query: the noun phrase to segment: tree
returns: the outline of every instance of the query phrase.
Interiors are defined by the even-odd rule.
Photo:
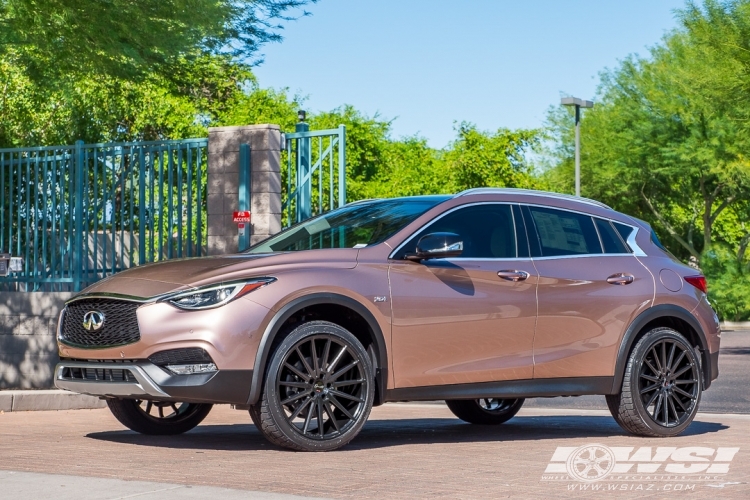
[[[63,75],[71,72],[104,75],[130,79],[161,71],[167,76],[172,73],[167,70],[181,58],[223,53],[245,60],[254,57],[262,43],[281,40],[278,22],[290,19],[287,13],[306,4],[307,0],[0,0],[0,55],[10,50],[23,58],[23,65],[36,80],[46,79],[50,74]]]

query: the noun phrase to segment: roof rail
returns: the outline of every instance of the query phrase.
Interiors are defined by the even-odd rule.
[[[529,195],[552,198],[562,199],[574,201],[608,209],[612,208],[601,202],[587,198],[571,195],[537,190],[513,188],[474,188],[460,192],[454,196],[458,197],[476,194],[512,194]]]

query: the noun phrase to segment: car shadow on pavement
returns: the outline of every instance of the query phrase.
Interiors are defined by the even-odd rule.
[[[468,443],[556,439],[591,439],[618,436],[628,436],[611,417],[567,415],[563,416],[520,416],[500,426],[477,426],[464,423],[457,419],[445,418],[403,419],[387,420],[375,419],[368,421],[360,434],[344,450],[357,450],[420,444]],[[253,424],[235,424],[231,425],[204,425],[180,436],[147,436],[128,431],[117,431],[89,433],[87,438],[125,444],[166,448],[232,451],[247,451],[277,448],[265,440]],[[696,420],[681,436],[699,435],[717,432],[729,428],[723,424]]]

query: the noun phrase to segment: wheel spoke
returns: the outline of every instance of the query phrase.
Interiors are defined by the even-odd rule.
[[[309,391],[302,391],[291,396],[280,403],[281,405],[285,405],[295,401],[311,394],[312,391],[308,390]]]
[[[321,373],[325,373],[327,370],[327,361],[330,351],[330,347],[332,342],[331,339],[327,339],[323,352],[321,359],[322,362],[320,366]]]
[[[674,401],[676,401],[681,407],[683,411],[687,411],[687,409],[683,403],[682,402],[680,398],[675,395],[672,395]]]
[[[178,409],[175,403],[173,403],[170,405],[173,410],[175,415],[179,414],[178,413]]]
[[[301,412],[313,399],[314,398],[310,397],[309,398],[301,403],[292,413],[288,418],[289,422],[293,421]]]
[[[669,423],[668,408],[667,400],[667,396],[665,395],[661,397],[663,398],[662,405],[662,412],[664,421],[664,425],[668,425]]]
[[[361,384],[365,382],[365,379],[358,379],[354,380],[351,380],[335,381],[331,383],[331,386],[335,388],[358,384]]]
[[[332,410],[330,409],[328,404],[324,402],[324,408],[329,417],[329,418],[333,425],[336,430],[336,431],[340,432],[340,428],[339,424],[334,415]]]
[[[693,379],[689,379],[691,380],[675,380],[675,385],[693,384],[697,382],[697,380]]]
[[[347,351],[346,346],[343,346],[342,348],[328,367],[326,371],[329,373],[333,370],[334,370],[341,358],[344,354]]]
[[[656,364],[658,369],[655,373],[661,372],[663,368],[660,362],[659,357],[656,350],[656,346],[654,346],[650,349],[649,354],[653,353],[653,358]]]
[[[683,395],[684,396],[689,398],[692,400],[696,399],[695,398],[694,396],[681,389],[680,388],[675,386],[676,387],[673,387],[674,392],[676,392]]]
[[[656,401],[656,405],[654,408],[654,413],[650,416],[654,417],[654,420],[659,421],[657,415],[659,415],[659,410],[661,410],[661,406],[662,400],[665,396],[660,392],[658,397]]]
[[[311,386],[309,384],[305,382],[287,381],[281,380],[280,382],[279,380],[279,385],[298,388],[307,389]]]
[[[677,347],[677,345],[673,343],[671,347],[670,351],[666,365],[667,369],[671,369],[674,357],[675,352]]]
[[[317,377],[320,373],[319,365],[319,361],[317,355],[317,350],[315,344],[315,339],[314,337],[311,341],[311,355],[313,363],[314,375]]]
[[[361,403],[364,402],[364,399],[348,394],[344,392],[332,389],[330,391],[329,389],[329,394],[348,399]]]
[[[311,376],[303,374],[302,372],[292,365],[288,363],[284,363],[284,367],[288,369],[294,373],[302,380],[309,380]]]
[[[689,370],[693,368],[693,366],[689,365],[684,367],[673,375],[675,379],[677,378]]]
[[[658,396],[661,393],[658,391],[656,391],[651,397],[648,402],[648,403],[643,406],[647,409],[648,409]]]
[[[659,378],[644,374],[641,374],[640,377],[650,381],[653,382],[657,383],[659,382]]]
[[[153,406],[153,404],[151,401],[147,401],[146,409],[145,413],[149,415],[151,414],[151,410]]]
[[[673,395],[669,394],[667,397],[667,402],[668,400],[669,407],[673,413],[677,422],[679,422],[680,418],[678,414],[675,406],[673,402],[673,399],[675,399]]]
[[[681,351],[681,352],[677,358],[670,367],[670,370],[674,371],[679,365],[679,364],[682,360],[686,354],[686,352],[685,351]]]
[[[656,374],[659,373],[659,369],[658,371],[651,363],[648,359],[644,358],[644,361],[647,366],[651,369],[652,373]]]
[[[319,398],[316,402],[317,410],[317,414],[318,430],[320,437],[324,437],[323,415],[322,403],[320,399]]]
[[[330,402],[346,415],[350,420],[354,420],[354,416],[332,395],[329,392],[329,398]]]
[[[163,406],[159,406],[157,407],[158,409],[159,417],[164,419]]]
[[[307,434],[313,411],[312,406],[311,407],[307,413],[304,424],[303,430],[303,434]],[[312,402],[312,397],[311,400]]]
[[[295,349],[297,354],[308,373],[308,377],[314,377],[314,372],[312,368],[310,366],[306,359],[302,354],[298,347],[296,348]]]
[[[359,361],[358,360],[354,360],[343,368],[335,373],[331,376],[331,380],[335,380],[337,379],[359,363]]]
[[[666,347],[666,341],[662,341],[661,345],[662,357],[662,363],[661,365],[665,371],[668,366],[667,364]]]
[[[642,395],[653,390],[657,389],[659,386],[658,382],[641,390],[640,393]]]

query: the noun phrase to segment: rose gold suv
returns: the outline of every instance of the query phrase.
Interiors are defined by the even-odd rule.
[[[615,419],[626,431],[643,436],[671,436],[681,433],[695,417],[702,391],[717,377],[720,331],[717,317],[706,299],[706,279],[668,254],[647,224],[594,201],[551,193],[506,189],[475,189],[455,195],[359,201],[292,227],[242,253],[218,257],[176,260],[131,269],[99,282],[69,301],[60,318],[58,333],[60,360],[54,378],[58,388],[104,397],[116,418],[129,429],[148,434],[178,434],[197,426],[216,403],[248,409],[254,423],[272,443],[297,450],[333,450],[358,435],[373,406],[390,401],[445,400],[455,415],[473,424],[498,424],[515,416],[526,397],[604,395]]]

